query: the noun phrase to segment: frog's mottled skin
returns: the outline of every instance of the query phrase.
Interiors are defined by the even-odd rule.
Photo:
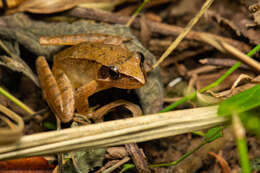
[[[144,85],[146,81],[141,59],[138,53],[129,51],[126,47],[122,46],[99,43],[92,43],[84,42],[66,49],[58,53],[54,58],[53,68],[51,72],[44,57],[38,57],[36,64],[41,86],[46,99],[51,108],[60,119],[64,122],[68,122],[73,118],[73,114],[76,108],[78,112],[83,114],[88,112],[88,97],[99,91],[113,87],[128,89],[132,89],[139,88]]]

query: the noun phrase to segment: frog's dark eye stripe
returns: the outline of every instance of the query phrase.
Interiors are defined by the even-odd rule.
[[[106,66],[102,66],[99,70],[98,73],[98,77],[102,79],[108,78],[109,76],[109,70],[111,70],[107,67]]]
[[[137,51],[138,55],[139,59],[140,57],[140,66],[142,67],[144,63],[145,58],[143,54],[144,53],[138,52]]]
[[[115,66],[111,66],[105,67],[107,66],[103,66],[99,69],[98,76],[101,79],[112,78],[110,79],[116,80],[120,78],[121,76],[121,75],[117,67]]]
[[[109,71],[108,71],[111,78],[115,80],[120,78],[121,76],[119,71],[117,67],[115,66],[109,66],[108,69],[109,67]]]
[[[1,0],[1,4],[4,9],[7,9],[8,7],[6,0]]]

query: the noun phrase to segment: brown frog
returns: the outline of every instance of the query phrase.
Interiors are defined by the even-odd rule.
[[[88,103],[88,97],[99,91],[113,87],[125,89],[133,89],[138,88],[144,85],[146,81],[143,65],[143,57],[140,53],[134,52],[130,52],[125,46],[100,43],[83,42],[74,46],[67,48],[59,53],[54,57],[52,71],[50,69],[44,57],[38,57],[36,63],[37,71],[44,97],[52,110],[64,124],[72,120],[75,108],[79,114],[87,114],[89,110]]]

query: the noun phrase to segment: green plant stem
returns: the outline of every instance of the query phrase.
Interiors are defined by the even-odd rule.
[[[151,168],[159,167],[168,166],[172,166],[176,165],[182,161],[186,158],[190,156],[192,154],[198,150],[208,142],[204,141],[197,146],[197,147],[190,151],[186,153],[177,160],[169,163],[156,164],[148,166]]]
[[[238,149],[239,156],[242,169],[242,172],[245,173],[251,173],[250,163],[249,160],[248,155],[248,151],[246,142],[245,138],[239,139],[240,138],[236,139],[236,141]]]
[[[202,142],[196,147],[190,151],[186,153],[177,160],[169,163],[165,163],[159,164],[149,165],[150,168],[160,167],[167,166],[172,166],[176,165],[188,157],[192,154],[197,151],[206,144],[209,143],[213,142],[215,140],[220,137],[219,134],[220,133],[222,132],[222,128],[216,128],[213,133],[210,133],[208,130],[207,134]],[[222,137],[222,134],[221,135]]]
[[[236,138],[237,147],[239,155],[241,167],[242,167],[242,172],[245,173],[251,173],[250,162],[249,163],[248,153],[248,149],[246,141],[246,135],[245,128],[244,128],[239,116],[240,115],[236,115],[238,114],[234,112],[232,116],[232,121],[233,131],[234,135]]]
[[[150,0],[144,0],[143,2],[137,9],[131,17],[127,23],[126,26],[129,27],[136,17],[141,11],[144,7]]]
[[[196,92],[194,92],[188,95],[189,96],[184,97],[181,99],[173,103],[167,107],[160,111],[160,113],[165,112],[167,112],[175,108],[179,105],[192,99],[196,97]]]
[[[6,97],[13,102],[18,106],[30,114],[34,114],[35,112],[23,103],[8,92],[1,87],[0,88],[0,94],[4,95]]]
[[[224,80],[232,73],[241,65],[241,62],[238,62],[232,66],[228,71],[217,80],[213,83],[212,83],[201,89],[198,92],[202,93],[208,90],[221,84],[223,80]],[[194,92],[188,95],[189,96],[184,97],[181,99],[173,103],[167,107],[160,111],[160,113],[162,112],[166,112],[171,110],[175,108],[181,104],[196,97],[196,92]],[[260,49],[260,44],[259,44],[251,50],[247,55],[251,57],[252,56],[257,53]]]

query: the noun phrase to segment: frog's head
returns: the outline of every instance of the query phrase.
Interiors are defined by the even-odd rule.
[[[104,66],[104,65],[100,68],[98,74],[98,78],[97,80],[105,85],[109,85],[109,86],[118,88],[127,89],[133,89],[142,87],[145,84],[146,80],[146,76],[143,65],[144,63],[144,57],[142,53],[140,53],[134,52],[131,56],[120,63],[116,63],[115,65]]]

